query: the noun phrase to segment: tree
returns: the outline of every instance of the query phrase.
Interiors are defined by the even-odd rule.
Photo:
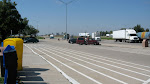
[[[136,32],[144,32],[144,28],[140,27],[142,26],[137,24],[138,25],[133,28]]]
[[[122,28],[119,30],[124,30],[128,28]]]
[[[110,31],[110,34],[114,33],[112,32],[114,31]]]
[[[26,28],[22,30],[22,33],[25,38],[26,35],[30,35],[32,37],[33,34],[36,38],[36,34],[39,33],[39,30],[35,29],[32,25],[28,25],[25,27]]]
[[[29,35],[30,31],[29,25],[27,25],[22,31],[23,37],[24,39],[26,35]]]
[[[148,27],[145,31],[145,32],[149,32],[149,31]]]
[[[29,27],[30,29],[30,33],[31,37],[33,34],[36,38],[37,33],[39,33],[39,30],[34,28],[34,27],[30,25]]]
[[[28,36],[29,30],[30,29],[28,24],[29,20],[26,19],[28,18],[24,18],[22,22],[22,27],[25,27],[23,28],[22,28],[21,32],[23,35],[24,38],[27,34]]]
[[[12,4],[11,0],[2,0],[4,1],[0,1],[0,32],[2,37],[2,41],[3,40],[9,36],[10,36],[11,32],[10,32],[12,29],[13,33],[14,34],[18,34],[18,30],[19,31],[24,28],[23,23],[22,25],[23,18],[22,20],[21,16],[17,10],[16,7],[17,4],[14,2]]]

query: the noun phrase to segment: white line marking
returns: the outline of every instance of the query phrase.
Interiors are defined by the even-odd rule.
[[[106,57],[98,55],[96,55],[89,53],[85,53],[87,54],[89,54],[100,57],[113,60],[116,61],[123,62],[124,63],[131,64],[144,67],[149,68],[150,68],[150,66],[140,65],[142,64],[137,64],[130,62],[128,62],[116,59]],[[65,49],[66,49],[78,52],[84,53],[86,52],[77,51],[72,49],[65,48]],[[56,46],[48,45],[46,46],[50,46],[54,47]],[[56,48],[61,48],[62,50],[62,47],[58,47]],[[40,44],[44,46],[46,45]],[[64,48],[63,48],[63,49],[64,49]]]
[[[47,54],[35,48],[33,48],[42,53],[43,53],[49,57],[60,63],[65,66],[74,71],[87,78],[98,84],[103,84],[98,81],[82,73],[71,67],[65,64],[58,60]]]
[[[124,49],[123,51],[121,50],[112,49],[104,48],[103,49],[107,50],[111,50],[114,51],[125,52],[133,54],[134,54],[147,55],[149,55],[142,52],[143,51],[135,52],[127,51]],[[101,49],[103,48],[100,48],[101,47],[94,46],[96,47],[90,46],[88,47],[93,48]],[[134,50],[131,48],[130,48],[130,49]],[[129,49],[129,48],[128,47],[128,49]],[[141,52],[143,53],[140,53]]]
[[[123,73],[112,70],[101,66],[88,62],[81,59],[79,59],[75,57],[69,56],[71,55],[64,54],[60,52],[56,51],[52,49],[50,50],[61,54],[62,55],[63,55],[76,59],[84,62],[98,67],[101,68],[102,68],[115,73],[128,77],[139,81],[144,82],[144,80],[134,77],[124,74]],[[44,50],[46,51],[50,53],[50,51]]]
[[[105,57],[103,58],[107,58],[113,60],[122,62],[130,64],[136,65],[148,68],[150,68],[150,66],[140,65],[142,64],[137,64],[130,62],[128,62],[124,61],[111,58]],[[98,49],[100,49],[99,47]]]
[[[43,59],[55,68],[57,69],[55,70],[58,70],[61,74],[62,72],[62,74],[65,78],[69,80],[69,82],[73,83],[74,84],[81,84],[77,82],[77,81],[70,77],[56,66],[52,63],[50,62],[42,56],[37,53],[29,47],[28,46],[24,44],[24,45],[30,49],[33,53],[37,55]]]
[[[126,84],[128,84],[124,82],[115,78],[105,74],[97,71],[88,67],[73,61],[66,58],[62,57],[61,56],[51,52],[53,54],[64,59],[72,62],[78,65],[88,69],[102,75],[114,80],[121,83]],[[43,52],[45,55],[49,56],[49,55]],[[37,50],[40,52],[41,52],[43,51],[39,51],[39,50],[35,48]],[[44,50],[46,49],[41,48],[40,49]]]
[[[126,66],[137,69],[145,71],[150,72],[150,70],[148,70],[136,67],[129,65],[119,63],[108,60],[105,59],[105,57],[99,56],[99,58],[91,56],[88,55],[92,55],[97,56],[99,55],[89,54],[91,53],[86,53],[78,51],[76,51],[71,49],[67,51],[73,50],[71,51],[74,52],[74,51],[78,53],[77,54],[82,54],[86,56],[98,59],[103,60],[117,64]],[[79,52],[80,52],[81,53],[79,53]],[[100,58],[101,57],[103,58]],[[108,59],[108,58],[107,57],[107,59]]]
[[[91,59],[91,58],[84,57],[80,55],[75,54],[77,55],[76,56],[90,60],[94,61],[95,62],[101,63],[107,65],[117,68],[131,72],[145,76],[150,77],[149,75],[138,72],[134,71],[124,68],[110,64],[103,62]],[[72,51],[67,52],[69,51],[65,52],[65,50],[59,49],[57,49],[63,52],[68,53]],[[69,54],[75,53],[76,52],[73,52]],[[48,49],[50,48],[45,48]],[[53,47],[53,49],[54,49],[54,48]],[[89,57],[90,57],[90,56],[89,55]]]
[[[148,80],[143,83],[143,84],[147,84],[150,83],[150,79],[148,79]]]

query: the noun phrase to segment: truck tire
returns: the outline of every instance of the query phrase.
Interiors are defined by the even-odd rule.
[[[131,43],[130,39],[129,41],[128,39],[128,43]]]
[[[82,45],[82,43],[79,43],[79,45]]]

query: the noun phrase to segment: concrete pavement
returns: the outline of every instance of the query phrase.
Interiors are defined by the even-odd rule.
[[[18,74],[20,75],[21,81],[25,84],[70,84],[70,82],[57,70],[47,62],[37,55],[33,53],[30,49],[24,46],[23,59],[23,71],[19,71]]]
[[[140,48],[126,48],[121,46],[117,46],[111,47],[103,45],[102,46],[98,45],[85,45],[69,44],[65,41],[63,40],[59,41],[55,39],[46,39],[44,40],[39,41],[41,42],[35,44],[31,43],[27,43],[24,51],[26,62],[23,62],[25,67],[24,68],[24,72],[22,72],[22,78],[26,84],[48,84],[46,83],[55,84],[67,84],[71,82],[71,83],[76,84],[80,83],[81,84],[102,84],[100,83],[107,84],[143,84],[149,84],[150,82],[150,68],[149,64],[150,64],[149,58],[150,58],[149,54],[150,54],[149,50],[147,48],[143,49],[142,47]],[[24,73],[30,74],[25,77],[24,78]],[[125,45],[129,45],[131,44],[127,44]],[[53,72],[54,74],[50,73]],[[120,45],[122,45],[121,42]],[[63,80],[58,80],[61,79]]]

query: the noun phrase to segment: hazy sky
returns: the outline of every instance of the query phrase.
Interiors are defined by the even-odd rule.
[[[68,5],[68,32],[71,34],[78,35],[79,32],[89,32],[89,33],[97,31],[105,31],[116,30],[122,28],[132,28],[138,24],[141,24],[142,27],[150,29],[150,0],[75,0],[74,2]],[[66,18],[65,16],[66,12],[65,5],[60,2],[58,1],[60,0],[13,0],[11,1],[16,1],[17,5],[17,8],[19,12],[22,16],[23,18],[26,17],[30,20],[29,24],[30,24],[37,28],[37,23],[38,25],[38,29],[40,30],[40,34],[46,34],[60,32],[58,33],[64,32],[66,31],[65,22]],[[69,0],[63,0],[61,1],[67,2],[71,1]]]

